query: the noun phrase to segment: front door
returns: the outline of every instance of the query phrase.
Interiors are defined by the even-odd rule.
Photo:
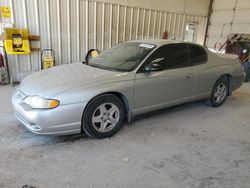
[[[191,100],[194,95],[195,88],[195,76],[193,68],[191,65],[189,53],[188,49],[186,44],[168,44],[157,49],[146,61],[142,66],[136,75],[135,82],[135,113],[145,112],[149,110],[152,110]],[[143,71],[152,63],[156,63],[162,66],[162,70]]]

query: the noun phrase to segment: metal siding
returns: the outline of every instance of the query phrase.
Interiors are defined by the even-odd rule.
[[[99,2],[92,0],[1,0],[0,5],[8,5],[12,7],[13,17],[11,21],[19,28],[28,28],[30,34],[36,35],[40,35],[42,41],[38,42],[32,42],[32,47],[53,48],[56,54],[56,65],[70,63],[82,60],[88,49],[95,48],[103,50],[117,43],[128,40],[145,39],[157,39],[162,37],[162,34],[165,30],[169,32],[169,38],[175,38],[179,40],[183,40],[186,22],[198,22],[197,43],[203,43],[207,17],[201,16],[195,16],[178,13],[172,13],[159,10],[147,9],[140,7],[135,7],[117,4]],[[9,56],[11,76],[13,77],[13,80],[21,80],[20,73],[28,73],[32,71],[36,71],[40,69],[39,53],[35,52],[30,55],[22,56],[13,55]]]

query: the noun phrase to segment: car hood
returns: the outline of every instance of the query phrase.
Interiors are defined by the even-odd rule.
[[[18,89],[26,95],[38,95],[43,97],[47,97],[78,87],[87,87],[106,83],[115,82],[122,80],[122,77],[127,74],[125,73],[105,70],[89,66],[82,63],[73,63],[71,64],[63,65],[44,70],[34,73],[26,77],[21,83]]]

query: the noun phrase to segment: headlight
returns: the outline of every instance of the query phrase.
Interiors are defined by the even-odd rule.
[[[31,108],[38,109],[52,109],[58,107],[60,103],[58,100],[50,99],[45,99],[38,96],[29,96],[25,98],[24,102],[30,106]]]

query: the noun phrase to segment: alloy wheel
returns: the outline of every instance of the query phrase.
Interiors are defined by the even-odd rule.
[[[114,104],[112,103],[106,103],[102,104],[95,109],[94,112],[92,116],[92,123],[94,128],[99,132],[107,132],[113,129],[117,124],[119,120],[120,116],[119,108]]]
[[[218,103],[222,102],[225,98],[227,94],[227,88],[225,84],[226,83],[220,83],[216,88],[214,95],[214,99],[216,103]]]

